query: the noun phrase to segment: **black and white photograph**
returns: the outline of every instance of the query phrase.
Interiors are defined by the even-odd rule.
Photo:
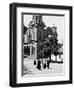
[[[10,86],[14,87],[29,86],[49,85],[60,84],[65,84],[72,83],[72,8],[71,6],[67,6],[49,5],[32,4],[12,3],[14,4],[10,4]]]
[[[64,31],[64,15],[58,14],[60,15],[56,14],[57,15],[53,14],[49,14],[45,15],[41,14],[24,14],[23,12],[22,17],[22,30],[23,34],[22,38],[23,43],[22,50],[23,59],[22,64],[22,75],[38,75],[45,74],[56,75],[57,73],[61,75],[64,71],[64,66],[63,51],[63,47]]]

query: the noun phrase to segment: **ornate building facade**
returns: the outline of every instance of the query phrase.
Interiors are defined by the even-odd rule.
[[[24,51],[24,57],[32,58],[37,59],[39,56],[40,48],[39,48],[42,43],[44,43],[45,40],[48,40],[48,38],[52,38],[52,37],[57,39],[58,34],[57,33],[57,27],[53,26],[54,27],[48,27],[45,29],[46,26],[42,19],[42,16],[40,15],[33,15],[32,22],[31,20],[28,26],[29,27],[25,27],[24,25],[24,33],[25,31],[24,35],[23,39],[24,37],[24,47],[23,45]]]

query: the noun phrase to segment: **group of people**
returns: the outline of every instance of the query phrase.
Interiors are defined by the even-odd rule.
[[[37,59],[38,60],[34,60],[34,65],[36,65],[36,67],[38,70],[42,70],[42,67],[44,69],[48,68],[49,69],[50,64],[50,60],[45,60],[45,62],[43,62],[42,58],[41,60]]]

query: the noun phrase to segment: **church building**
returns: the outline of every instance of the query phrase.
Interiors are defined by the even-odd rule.
[[[28,27],[24,26],[24,32],[25,32],[23,36],[24,42],[23,49],[24,47],[24,57],[32,58],[37,59],[38,58],[38,54],[40,51],[39,47],[38,49],[39,46],[38,45],[42,43],[43,41],[44,43],[44,40],[48,37],[50,37],[51,38],[53,34],[54,31],[55,37],[56,39],[57,37],[57,32],[56,34],[57,30],[57,27],[53,26],[54,27],[48,27],[45,29],[46,26],[42,19],[42,15],[33,15],[32,20],[31,22],[30,20]]]

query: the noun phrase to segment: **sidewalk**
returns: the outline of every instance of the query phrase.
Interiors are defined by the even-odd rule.
[[[27,68],[26,72],[24,69],[24,74],[27,75],[31,75],[44,74],[51,74],[62,73],[64,68],[64,64],[60,63],[61,64],[55,63],[50,63],[50,69],[45,68],[47,69],[40,68],[42,69],[40,70],[39,70],[35,67],[37,66],[33,64],[33,62],[34,64],[33,59],[29,59],[28,58],[24,59],[24,68]]]

